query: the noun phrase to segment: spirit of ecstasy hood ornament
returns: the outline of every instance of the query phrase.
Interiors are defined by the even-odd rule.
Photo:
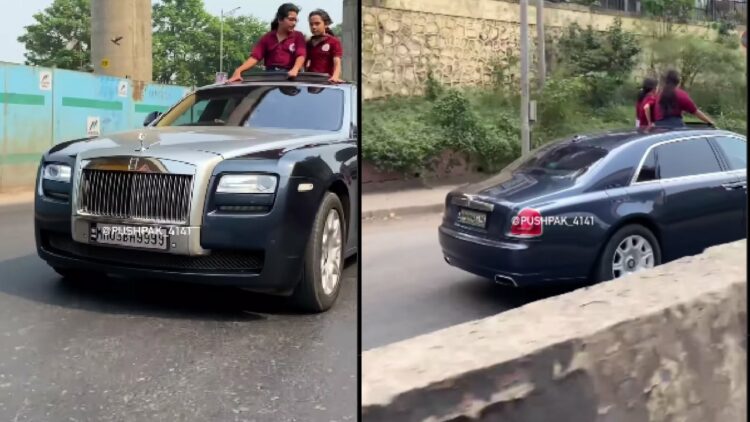
[[[140,148],[135,151],[142,152],[143,152],[147,150],[148,148],[144,146],[145,134],[142,132],[141,131],[138,135],[138,139],[140,142]]]

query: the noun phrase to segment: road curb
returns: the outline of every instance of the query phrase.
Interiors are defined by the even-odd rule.
[[[438,203],[436,204],[424,205],[401,207],[368,211],[363,211],[362,216],[362,220],[369,220],[388,219],[401,216],[409,216],[432,213],[442,212],[444,208],[444,203]],[[367,199],[363,199],[364,202]]]

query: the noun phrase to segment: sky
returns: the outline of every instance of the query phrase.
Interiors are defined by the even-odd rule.
[[[17,42],[17,38],[24,33],[24,27],[35,23],[32,15],[43,10],[51,5],[54,0],[25,0],[18,2],[14,2],[13,7],[5,8],[0,16],[0,62],[23,63],[25,49],[23,45]],[[226,12],[238,6],[242,7],[234,15],[252,15],[268,22],[272,19],[279,5],[288,0],[271,1],[267,0],[204,0],[207,12],[219,16],[223,8]],[[343,15],[343,0],[293,0],[291,1],[301,8],[301,14],[305,19],[300,22],[298,29],[309,35],[309,28],[306,23],[306,17],[309,12],[317,8],[325,9],[330,15],[335,25],[340,23]]]

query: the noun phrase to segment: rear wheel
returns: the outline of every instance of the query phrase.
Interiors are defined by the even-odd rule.
[[[327,193],[324,197],[316,216],[306,250],[302,278],[294,293],[293,299],[300,308],[309,312],[322,312],[328,310],[337,299],[340,289],[344,260],[345,224],[343,208],[338,197],[332,193]]]
[[[644,226],[633,224],[619,229],[608,241],[599,259],[594,278],[597,282],[610,280],[634,273],[652,268],[661,264],[661,252],[659,244],[653,233]]]

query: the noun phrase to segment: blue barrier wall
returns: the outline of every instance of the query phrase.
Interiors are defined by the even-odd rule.
[[[58,143],[95,134],[103,135],[135,129],[142,126],[145,116],[152,111],[164,111],[182,98],[189,91],[186,87],[153,84],[87,73],[0,63],[0,192],[33,188],[38,161],[45,150]]]

